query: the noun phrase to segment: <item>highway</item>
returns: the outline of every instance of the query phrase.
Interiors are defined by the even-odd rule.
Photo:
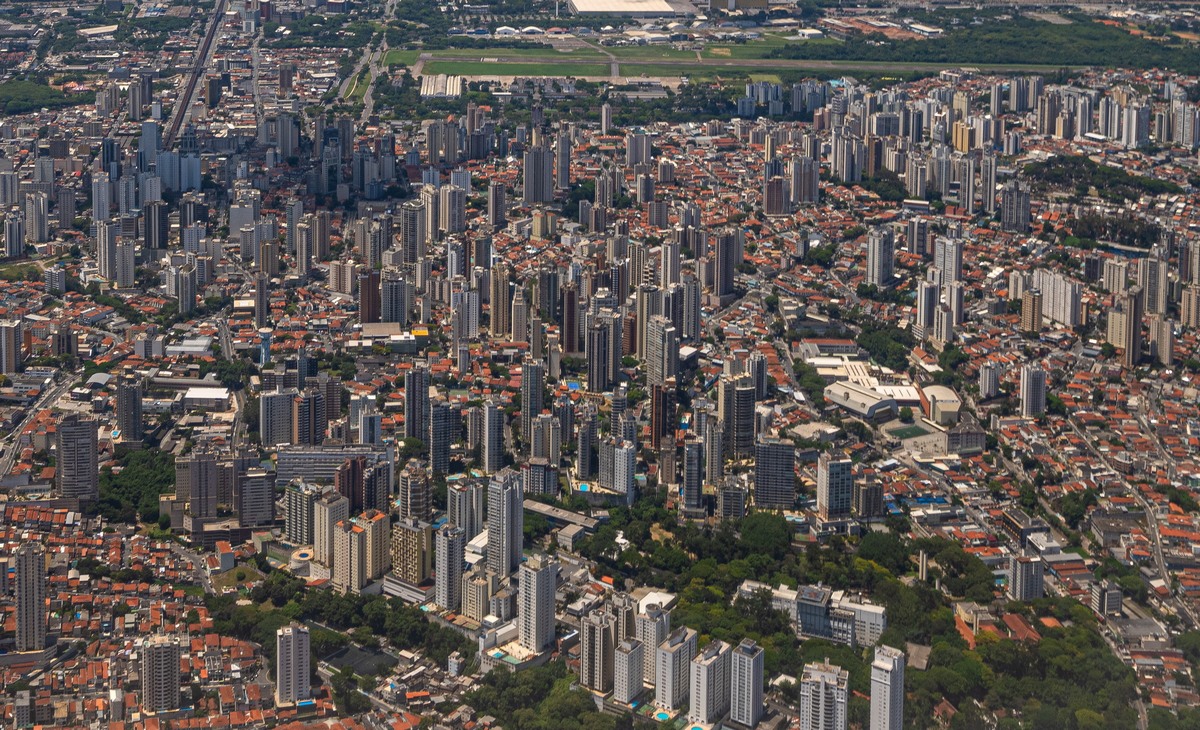
[[[162,139],[162,149],[169,149],[188,115],[199,81],[209,66],[216,36],[227,5],[227,0],[217,0],[214,10],[204,37],[198,47],[192,67],[187,73],[183,85],[183,91],[177,100]]]

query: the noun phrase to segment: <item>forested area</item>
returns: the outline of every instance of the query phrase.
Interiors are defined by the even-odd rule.
[[[174,456],[157,448],[125,452],[120,458],[120,468],[107,467],[100,471],[98,512],[108,520],[120,523],[135,524],[139,521],[153,522],[158,516],[158,499],[160,495],[173,491],[175,482]]]
[[[95,102],[95,96],[92,91],[68,96],[60,90],[34,80],[15,79],[0,83],[0,110],[9,115],[28,113],[43,108],[57,108]]]
[[[527,669],[516,673],[500,670],[491,672],[483,679],[482,686],[466,697],[467,704],[474,708],[479,716],[491,715],[497,718],[500,726],[517,730],[555,730],[568,727],[583,730],[631,730],[633,719],[598,713],[590,693],[572,688],[577,678],[562,661],[554,661],[544,666]]]
[[[1169,181],[1131,174],[1122,168],[1101,164],[1081,155],[1056,155],[1045,160],[1031,163],[1025,166],[1023,173],[1040,190],[1071,190],[1080,196],[1088,195],[1093,188],[1098,196],[1117,203],[1138,199],[1143,195],[1176,194],[1183,192],[1179,186]]]
[[[1136,68],[1172,68],[1178,72],[1192,74],[1200,73],[1200,55],[1182,43],[1171,45],[1132,35],[1126,30],[1101,24],[1086,16],[1070,15],[1070,24],[1055,24],[1020,15],[1003,19],[987,19],[979,25],[968,24],[950,29],[941,37],[917,40],[890,40],[880,34],[857,38],[850,42],[801,42],[773,50],[770,55],[775,58],[946,64],[1004,64],[1060,66],[1090,66]]]

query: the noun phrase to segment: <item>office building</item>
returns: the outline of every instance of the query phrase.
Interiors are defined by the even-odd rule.
[[[906,658],[903,651],[887,646],[877,646],[871,671],[870,730],[903,730],[905,690],[905,674]]]
[[[550,647],[555,638],[555,596],[559,564],[541,555],[530,558],[521,564],[519,574],[519,597],[520,607],[518,613],[520,645],[528,651],[539,653]]]
[[[532,146],[525,151],[523,161],[523,201],[527,205],[552,202],[554,193],[553,158],[550,150],[543,146]]]
[[[262,393],[259,400],[259,431],[261,443],[265,446],[274,446],[289,443],[293,436],[293,403],[299,392],[294,388]]]
[[[730,720],[745,727],[754,728],[763,717],[764,693],[765,651],[751,639],[744,639],[732,650],[730,692]]]
[[[309,629],[305,625],[294,624],[276,629],[276,679],[275,702],[277,706],[287,706],[309,698],[311,693],[310,666],[311,657]]]
[[[143,436],[142,388],[141,380],[134,378],[121,378],[116,389],[116,401],[117,421],[121,442],[130,448],[140,448]]]
[[[690,515],[702,516],[704,509],[703,481],[704,459],[704,446],[702,440],[689,436],[683,441],[683,483],[681,493],[684,510]]]
[[[825,662],[805,665],[800,681],[801,701],[800,720],[799,727],[803,730],[846,730],[849,673],[845,670]]]
[[[1107,620],[1108,617],[1122,615],[1123,593],[1119,585],[1109,580],[1094,580],[1091,585],[1089,593],[1089,605],[1098,617]]]
[[[44,547],[38,542],[24,542],[15,551],[15,646],[18,652],[42,651],[46,647],[47,631],[47,597],[48,593],[46,555]]]
[[[62,417],[56,429],[56,475],[60,496],[67,498],[75,498],[81,501],[95,501],[98,497],[99,480],[98,461],[98,421],[81,417],[74,412]]]
[[[234,509],[237,514],[239,527],[261,527],[274,523],[275,495],[275,473],[261,469],[249,469],[235,484],[233,496]]]
[[[760,438],[756,444],[754,473],[755,503],[760,509],[790,509],[795,501],[795,448],[792,442],[777,438]]]
[[[851,459],[845,458],[835,458],[827,453],[823,453],[818,460],[817,475],[817,509],[821,519],[828,520],[844,518],[850,515],[853,499],[853,472]]]
[[[139,645],[140,658],[141,704],[144,713],[161,713],[180,709],[180,672],[181,646],[178,638],[164,635],[156,635],[142,640]]]

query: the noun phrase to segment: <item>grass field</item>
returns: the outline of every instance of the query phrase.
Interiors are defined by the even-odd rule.
[[[605,48],[619,61],[651,61],[667,59],[674,60],[696,60],[696,51],[681,50],[668,46],[656,46],[638,46]]]
[[[346,100],[349,103],[361,103],[369,86],[369,80],[370,74],[369,70],[364,69],[356,78],[350,89],[347,91]]]
[[[607,57],[592,48],[582,46],[569,49],[559,50],[551,47],[537,48],[500,48],[483,50],[479,49],[440,49],[427,52],[432,59],[444,58],[453,59],[469,58],[473,56],[502,58],[511,61],[566,61],[607,62]]]
[[[899,428],[890,430],[889,434],[897,439],[904,440],[923,436],[929,434],[929,430],[917,425],[910,425]]]
[[[621,63],[620,68],[622,75],[635,78],[644,75],[650,77],[673,77],[686,76],[692,79],[734,78],[745,77],[759,77],[765,80],[779,80],[778,74],[768,67],[709,65],[694,61],[690,64],[633,64]]]
[[[739,44],[706,46],[701,55],[706,58],[723,59],[758,59],[765,58],[769,52],[776,48],[788,45],[792,43],[838,43],[838,41],[789,41],[783,36],[765,36],[762,40]]]
[[[232,570],[213,576],[212,581],[213,586],[218,589],[231,588],[238,588],[264,579],[264,576],[254,568],[247,565],[239,565]]]
[[[425,64],[423,71],[426,75],[444,74],[474,76],[552,76],[557,77],[608,76],[610,69],[608,64],[562,63],[497,63],[466,61],[432,61]]]
[[[421,52],[414,50],[389,50],[386,55],[384,65],[387,66],[397,65],[414,66]]]

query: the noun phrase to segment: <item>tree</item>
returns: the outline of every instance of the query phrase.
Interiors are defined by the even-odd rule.
[[[914,419],[914,416],[912,408],[908,406],[904,406],[899,409],[898,416],[901,421],[907,423],[912,423]]]

